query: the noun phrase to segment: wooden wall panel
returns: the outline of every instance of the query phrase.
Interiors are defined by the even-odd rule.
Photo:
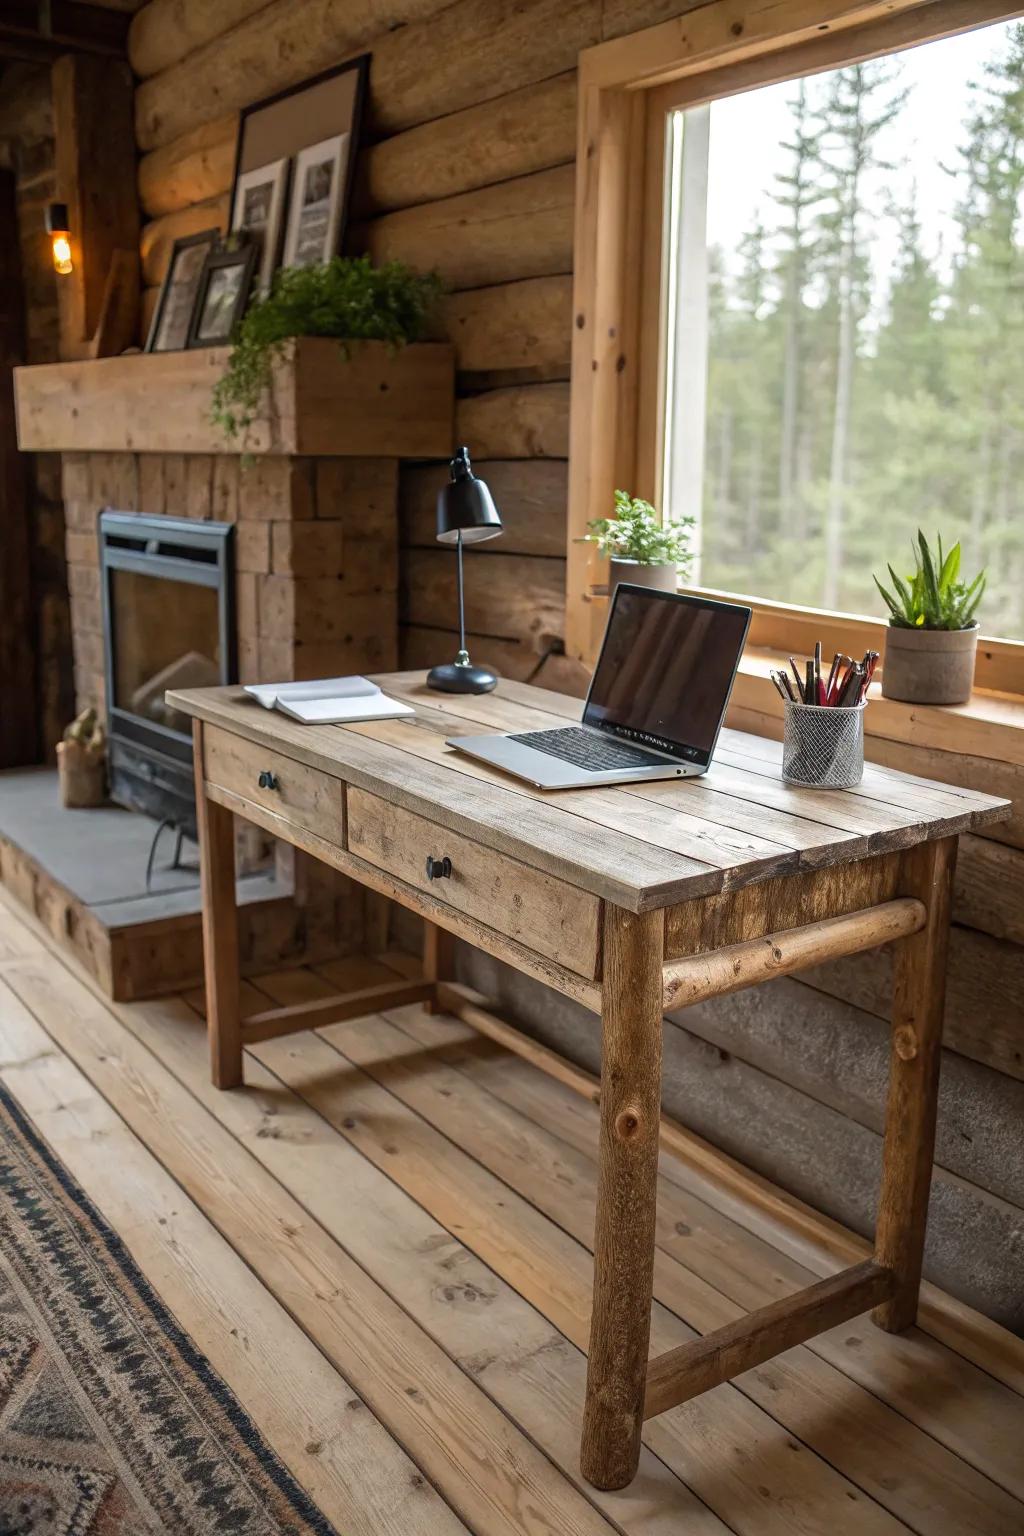
[[[532,0],[522,5],[503,0],[459,0],[427,23],[382,36],[374,46],[370,85],[371,119],[374,133],[384,136],[484,102],[496,102],[511,92],[575,69],[580,51],[599,41],[601,0]]]
[[[8,210],[0,220],[0,240],[14,239],[20,258],[24,305],[25,360],[31,363],[55,362],[59,354],[60,332],[56,277],[44,224],[45,204],[57,197],[51,72],[48,65],[7,65],[0,90],[0,163],[13,169],[16,179],[16,216],[12,222]],[[26,478],[29,521],[29,556],[32,602],[26,639],[35,668],[9,672],[22,687],[34,669],[37,732],[32,760],[53,759],[55,745],[72,712],[74,702],[69,610],[64,557],[65,524],[61,493],[60,457],[53,455],[18,455]],[[19,565],[13,542],[0,529],[0,555],[14,580]],[[4,622],[0,602],[0,629]]]
[[[459,442],[472,442],[474,453],[482,459],[499,458],[563,459],[568,457],[569,415],[569,387],[567,383],[540,384],[495,389],[461,398],[456,406],[456,436]]]
[[[502,535],[473,547],[472,558],[511,553],[564,558],[566,533],[567,465],[564,460],[480,460],[474,460],[474,472],[488,484],[503,521]],[[448,479],[447,465],[408,466],[402,473],[399,505],[401,542],[405,548],[434,548],[436,544],[436,503],[438,491]]]
[[[257,11],[267,8],[271,0],[220,0],[213,6],[206,0],[152,0],[134,16],[129,34],[128,49],[130,63],[137,76],[144,78],[167,69],[207,43],[242,23]]]
[[[396,259],[437,272],[451,289],[467,289],[572,271],[572,252],[574,166],[567,165],[387,215],[369,222],[354,238],[379,263]]]
[[[569,275],[519,281],[451,295],[442,305],[445,332],[455,345],[458,370],[495,379],[568,379],[571,344],[572,280]]]
[[[465,561],[465,605],[467,630],[501,639],[524,642],[540,654],[554,638],[561,637],[564,614],[564,559],[496,553],[485,558],[475,550]],[[429,549],[412,549],[404,552],[401,609],[404,621],[415,626],[436,626],[457,615],[455,557],[451,549],[436,545]]]
[[[138,194],[143,213],[152,219],[224,195],[230,189],[233,175],[238,125],[238,114],[231,114],[200,125],[169,144],[141,157],[138,168]]]
[[[37,759],[38,725],[34,684],[35,658],[32,643],[32,590],[29,486],[26,461],[18,450],[12,369],[25,361],[25,312],[17,215],[17,182],[14,170],[0,168],[0,507],[3,516],[0,531],[0,769],[31,764]]]
[[[221,15],[221,6],[209,7],[208,40],[141,84],[136,95],[136,135],[139,148],[146,151],[167,144],[188,131],[332,67],[397,28],[405,28],[414,20],[430,19],[443,5],[445,0],[360,0],[359,5],[342,5],[330,0],[274,0],[234,27],[213,29],[212,18]],[[135,26],[136,38],[153,18],[151,5],[149,18],[141,11]],[[173,26],[177,6],[168,6],[167,24]],[[420,63],[430,73],[427,56]]]
[[[364,212],[379,213],[429,202],[573,161],[575,153],[576,119],[576,76],[574,70],[398,134],[372,146],[366,154],[362,193]]]

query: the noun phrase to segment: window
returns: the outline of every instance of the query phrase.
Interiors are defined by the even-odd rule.
[[[917,527],[962,540],[965,568],[987,566],[990,578],[980,614],[984,633],[1024,639],[1024,24],[1012,22],[669,113],[662,501],[668,517],[693,515],[699,524],[700,584],[798,604],[879,615],[883,610],[870,576],[890,558],[899,573],[911,567],[910,540]]]

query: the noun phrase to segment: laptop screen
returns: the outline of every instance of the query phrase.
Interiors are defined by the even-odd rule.
[[[584,711],[584,723],[706,766],[724,715],[751,614],[750,608],[687,596],[678,596],[621,584],[617,588],[600,655]]]

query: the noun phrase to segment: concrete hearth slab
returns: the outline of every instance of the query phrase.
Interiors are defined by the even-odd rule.
[[[157,825],[151,818],[111,805],[70,811],[61,805],[56,771],[45,767],[0,771],[0,882],[42,921],[52,934],[73,951],[113,999],[159,995],[200,981],[202,968],[199,877],[195,844],[184,841],[181,868],[171,868],[175,834],[167,828],[160,839],[149,890],[145,871]],[[287,960],[295,928],[291,882],[272,871],[247,875],[237,882],[242,957],[264,965]]]

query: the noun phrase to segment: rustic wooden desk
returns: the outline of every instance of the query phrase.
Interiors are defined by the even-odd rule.
[[[542,726],[579,717],[580,702],[505,681],[492,696],[459,698],[427,692],[420,673],[378,679],[417,710],[415,718],[342,728],[302,726],[228,688],[172,693],[168,701],[194,718],[208,1011],[213,1081],[223,1089],[242,1083],[244,1045],[412,1001],[449,1011],[542,1063],[557,1064],[454,983],[450,945],[454,934],[581,1002],[602,1019],[601,1132],[593,1306],[581,1454],[583,1474],[599,1488],[622,1488],[636,1473],[642,1422],[869,1308],[880,1327],[898,1332],[916,1316],[932,1160],[950,897],[958,834],[1008,814],[1008,802],[870,766],[854,792],[805,791],[781,783],[778,744],[726,730],[710,773],[703,779],[546,793],[497,774],[444,746],[445,735]],[[658,1147],[672,1128],[659,1117],[663,1012],[888,942],[896,953],[891,1069],[874,1258],[649,1361]],[[232,814],[243,816],[425,918],[424,978],[240,1019]]]

